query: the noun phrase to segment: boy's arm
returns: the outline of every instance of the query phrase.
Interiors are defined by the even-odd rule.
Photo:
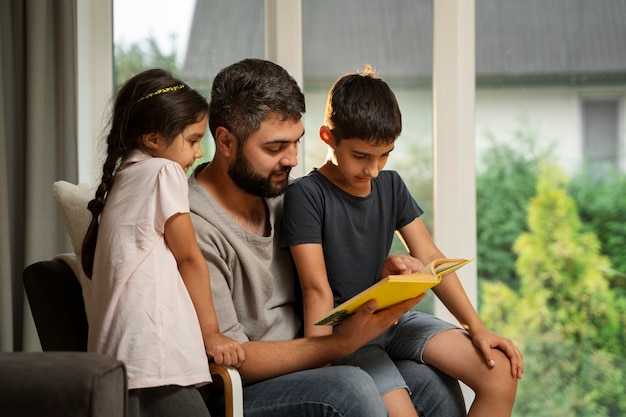
[[[468,297],[456,273],[453,272],[445,276],[437,286],[433,287],[433,291],[450,312],[469,333],[475,346],[480,349],[485,359],[486,363],[492,366],[493,362],[492,349],[498,348],[504,351],[511,361],[512,374],[517,377],[521,377],[522,365],[522,358],[520,352],[510,340],[494,333],[485,326]],[[402,237],[406,243],[411,255],[416,257],[426,265],[435,259],[445,257],[436,245],[422,220],[418,218],[400,230]]]
[[[316,326],[315,322],[334,307],[333,294],[328,281],[323,253],[322,245],[318,244],[301,244],[290,247],[293,259],[295,263],[299,277],[302,290],[304,309],[304,336],[317,336],[328,335],[332,333],[332,326]]]
[[[210,356],[214,358],[215,362],[233,366],[240,366],[245,358],[245,353],[241,346],[234,340],[225,336],[220,333],[217,318],[212,300],[209,273],[207,265],[197,244],[193,227],[189,213],[177,213],[170,217],[165,224],[164,233],[166,242],[175,257],[180,274],[189,293],[198,317],[206,352]]]
[[[477,313],[466,294],[464,289],[455,273],[450,273],[442,279],[441,283],[434,287],[433,291],[442,302],[464,327],[469,327],[484,326]],[[438,258],[445,257],[436,245],[421,219],[417,218],[399,231],[411,255],[417,258],[425,265]]]

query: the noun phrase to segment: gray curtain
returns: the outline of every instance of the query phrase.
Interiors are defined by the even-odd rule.
[[[0,254],[0,351],[38,351],[40,347],[22,284],[21,272],[29,264],[71,250],[68,238],[56,209],[51,188],[55,180],[62,179],[76,183],[78,178],[76,118],[76,0],[0,0]]]

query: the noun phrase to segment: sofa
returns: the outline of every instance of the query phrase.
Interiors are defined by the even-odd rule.
[[[84,352],[40,352],[36,353],[14,352],[0,353],[0,414],[4,417],[122,417],[126,415],[127,392],[126,387],[126,371],[123,363],[101,355]]]
[[[8,417],[125,417],[128,395],[125,363],[106,356],[86,352],[88,328],[81,286],[67,263],[60,259],[53,259],[31,264],[23,271],[22,278],[43,352],[10,352],[0,353],[0,416]]]

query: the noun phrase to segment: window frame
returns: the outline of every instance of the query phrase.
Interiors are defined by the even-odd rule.
[[[433,152],[434,226],[433,235],[438,246],[449,256],[476,257],[475,129],[474,124],[475,94],[475,0],[435,0],[434,4],[433,87]],[[101,116],[108,113],[109,100],[113,86],[113,0],[83,0],[77,2],[78,60],[78,92],[79,182],[95,182],[99,174],[95,168],[100,166],[98,142],[106,120]],[[266,57],[286,68],[302,87],[303,78],[301,0],[266,0]],[[462,282],[472,304],[477,307],[477,271],[475,262],[464,268]],[[434,314],[450,321],[456,321],[437,299]],[[293,175],[303,175],[296,170]]]
[[[607,162],[614,168],[619,169],[624,169],[623,162],[624,158],[621,157],[624,145],[622,142],[622,128],[623,100],[621,96],[616,94],[582,94],[579,100],[580,112],[580,124],[582,155],[588,155],[591,148],[593,148],[593,143],[588,136],[588,127],[589,118],[595,115],[588,112],[588,105],[602,103],[614,106],[615,118],[613,126],[614,130],[613,143],[614,146],[612,160]],[[598,161],[593,159],[589,161],[592,165],[601,164],[608,161]],[[596,174],[601,175],[601,170]]]

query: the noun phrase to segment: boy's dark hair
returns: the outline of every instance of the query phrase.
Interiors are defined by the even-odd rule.
[[[395,96],[386,82],[379,78],[370,66],[366,65],[363,71],[342,76],[334,84],[328,94],[324,123],[332,133],[337,144],[344,139],[360,139],[370,141],[374,144],[393,143],[400,134],[402,129],[401,113]]]
[[[117,168],[121,160],[135,149],[145,150],[142,136],[149,133],[159,133],[169,144],[189,125],[197,122],[208,115],[208,103],[205,97],[166,70],[158,69],[150,69],[133,76],[120,87],[116,95],[109,124],[110,129],[106,138],[107,154],[102,170],[102,180],[96,191],[94,199],[89,202],[88,208],[92,214],[92,219],[82,245],[81,264],[87,276],[91,278],[100,215],[103,209],[107,196],[113,185]]]
[[[295,80],[284,68],[270,61],[258,59],[245,59],[220,70],[214,79],[211,94],[209,118],[209,128],[214,138],[217,127],[223,126],[242,142],[245,142],[249,135],[258,130],[262,121],[268,117],[276,117],[282,120],[300,120],[305,110],[305,101],[303,93]]]

